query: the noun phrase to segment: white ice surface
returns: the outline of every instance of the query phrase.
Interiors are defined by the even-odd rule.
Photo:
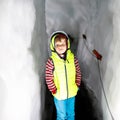
[[[31,47],[32,33],[34,27],[35,21],[35,9],[32,0],[7,0],[3,1],[0,1],[0,120],[40,120],[40,88],[38,75],[35,73],[34,68],[34,61],[29,49]]]
[[[104,120],[111,120],[112,118],[108,109],[103,92],[99,74],[98,61],[93,57],[85,46],[84,39],[83,41],[82,34],[86,34],[87,38],[87,42],[86,43],[90,51],[91,50],[95,49],[97,50],[102,54],[103,58],[101,62],[99,62],[100,67],[100,71],[101,77],[105,91],[105,92],[110,110],[115,120],[120,120],[120,113],[119,115],[120,107],[120,103],[119,105],[120,97],[120,92],[119,94],[120,88],[120,74],[119,76],[120,68],[120,17],[119,13],[120,9],[120,1],[118,0],[113,1],[111,0],[100,0],[102,1],[96,0],[59,0],[61,1],[55,0],[46,0],[46,30],[49,36],[53,31],[60,30],[62,30],[66,32],[71,35],[74,39],[74,43],[73,41],[75,53],[79,59],[80,65],[81,65],[82,75],[84,81],[88,87],[94,91],[94,93],[98,100],[99,105],[101,105],[103,110],[104,118]]]
[[[45,56],[46,52],[44,47],[47,42],[45,35],[45,26],[48,37],[54,30],[63,30],[69,34],[74,38],[73,49],[78,58],[80,63],[83,76],[83,79],[88,87],[93,90],[97,98],[99,103],[102,107],[104,115],[104,120],[111,120],[111,117],[107,107],[99,78],[98,63],[96,59],[92,56],[86,48],[82,38],[82,34],[87,34],[87,44],[91,50],[96,49],[102,54],[103,58],[100,63],[100,67],[102,79],[106,94],[108,103],[112,114],[115,120],[120,120],[120,103],[119,105],[120,97],[120,79],[120,51],[120,17],[119,13],[120,9],[120,0],[100,0],[46,0],[45,7],[47,8],[44,10],[43,4],[34,5],[35,1],[39,2],[39,0],[1,0],[0,3],[0,120],[39,120],[41,115],[40,114],[41,105],[40,104],[40,91],[39,76],[34,69],[36,62],[28,48],[31,48],[32,34],[34,31],[34,38],[37,39],[39,44],[36,43],[39,48],[36,48],[37,53],[39,54],[36,58],[38,57],[37,63],[41,68],[42,73],[45,62]],[[44,22],[45,22],[44,15],[46,16],[46,26]],[[37,18],[37,23],[35,30],[34,28]],[[44,2],[44,0],[40,0],[40,1]],[[35,9],[39,11],[35,12]]]

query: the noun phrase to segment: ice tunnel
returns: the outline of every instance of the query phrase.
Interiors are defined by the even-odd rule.
[[[82,74],[82,82],[79,93],[76,97],[76,120],[120,120],[120,103],[119,105],[120,97],[120,92],[119,94],[120,86],[120,74],[119,76],[120,68],[120,17],[119,13],[120,9],[120,1],[116,0],[112,1],[113,0],[1,0],[0,3],[0,120],[55,120],[55,110],[54,105],[52,101],[52,97],[45,84],[45,66],[47,59],[50,55],[49,44],[49,38],[52,32],[58,30],[62,30],[69,34],[71,38],[71,48],[72,50],[79,60],[80,65]],[[100,60],[95,52],[98,51],[102,57]]]

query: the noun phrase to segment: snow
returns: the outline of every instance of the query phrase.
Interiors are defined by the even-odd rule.
[[[34,61],[29,49],[31,45],[32,36],[32,32],[34,27],[35,21],[35,10],[33,5],[33,1],[31,0],[23,1],[25,0],[18,1],[10,0],[12,1],[7,0],[6,1],[2,1],[0,5],[0,27],[0,79],[0,95],[1,93],[0,100],[0,112],[0,120],[39,120],[40,108],[40,88],[38,75],[35,72],[33,68],[34,68]]]
[[[102,106],[104,120],[111,120],[113,115],[115,120],[120,120],[119,110],[120,110],[119,102],[117,101],[120,101],[119,86],[119,77],[120,77],[118,73],[119,69],[119,65],[120,55],[118,51],[119,51],[120,45],[119,34],[120,36],[120,18],[119,14],[120,4],[119,0],[112,1],[104,0],[98,1],[100,0],[90,0],[92,1],[86,0],[66,0],[64,3],[64,0],[59,1],[55,0],[46,0],[46,30],[49,36],[52,32],[53,32],[57,30],[62,30],[66,32],[71,35],[74,39],[73,46],[73,50],[79,59],[79,60],[81,67],[83,80],[89,88],[93,91],[95,95],[98,100],[99,105]],[[88,51],[93,49],[95,49],[100,53],[101,53],[103,57],[102,61],[98,62],[96,58]],[[87,41],[83,40],[82,35],[83,34],[87,35]],[[102,85],[103,83],[104,90],[103,90]],[[105,90],[105,96],[104,95],[103,92]],[[107,100],[106,102],[105,98],[106,95]],[[108,101],[109,106],[106,105]],[[86,48],[85,44],[86,42],[87,46]],[[110,113],[110,111],[112,113],[112,117]],[[99,74],[99,69],[100,69],[100,73]],[[100,68],[98,66],[99,63]],[[100,76],[101,74],[101,78],[100,80]],[[101,83],[102,80],[102,84]]]
[[[111,112],[115,120],[120,120],[120,104],[119,106],[120,96],[119,92],[120,90],[120,82],[119,78],[120,64],[119,59],[120,61],[120,17],[119,13],[120,9],[120,0],[111,1],[113,0],[89,0],[59,0],[61,1],[55,0],[1,0],[0,3],[0,120],[40,120],[41,116],[41,113],[44,109],[44,97],[40,98],[42,96],[44,96],[44,73],[45,63],[48,55],[48,51],[49,37],[51,33],[57,30],[62,30],[66,32],[71,35],[74,39],[72,45],[72,49],[77,56],[79,60],[81,67],[83,79],[86,84],[94,93],[97,99],[99,104],[102,108],[103,112],[104,120],[111,120],[112,118],[110,112]],[[90,50],[95,49],[99,51],[102,54],[103,58],[101,62],[99,62],[102,81],[105,92],[110,110],[108,108],[103,91],[100,79],[100,76],[97,59],[93,57],[86,47],[83,39],[81,34],[86,34],[87,38],[87,45]],[[43,92],[40,91],[42,87]]]

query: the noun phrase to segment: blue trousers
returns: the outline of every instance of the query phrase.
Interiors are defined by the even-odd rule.
[[[54,101],[56,109],[57,115],[57,119],[55,120],[75,120],[75,97],[70,98],[63,100],[59,100],[54,97]]]

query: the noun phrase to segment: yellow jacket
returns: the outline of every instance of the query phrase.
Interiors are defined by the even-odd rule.
[[[53,96],[60,100],[62,100],[75,96],[77,94],[78,88],[75,81],[76,79],[76,73],[74,59],[74,55],[69,48],[70,48],[70,42],[68,38],[68,49],[66,53],[66,60],[60,58],[56,52],[54,50],[54,40],[55,36],[52,36],[51,43],[50,42],[50,47],[52,51],[52,53],[51,57],[53,61],[54,67],[54,72],[53,70],[54,78],[53,80],[57,89],[57,90],[56,94],[53,94]]]

